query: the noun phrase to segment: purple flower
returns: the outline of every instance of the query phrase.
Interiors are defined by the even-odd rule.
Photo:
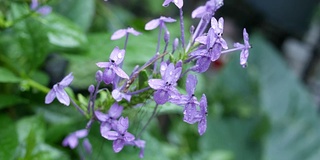
[[[52,9],[50,6],[43,6],[39,8],[38,9],[39,3],[38,5],[38,0],[32,0],[31,2],[30,9],[34,10],[42,15],[46,15],[50,13],[51,13]]]
[[[114,40],[119,39],[130,33],[136,36],[140,35],[141,33],[137,31],[130,27],[126,29],[122,29],[118,30],[112,34],[114,35],[111,36],[111,40]]]
[[[144,153],[145,143],[147,143],[143,140],[137,139],[138,140],[131,141],[126,143],[125,145],[129,145],[139,147],[137,148],[141,148],[140,149],[139,157],[142,158],[144,157]]]
[[[206,130],[207,126],[207,118],[206,120],[207,112],[207,100],[205,95],[203,94],[201,99],[200,102],[200,112],[198,112],[198,116],[196,117],[199,117],[198,124],[198,131],[200,135],[203,135]]]
[[[197,84],[197,80],[196,76],[192,75],[188,75],[186,83],[186,87],[187,95],[182,97],[182,103],[186,104],[185,105],[184,112],[184,121],[190,124],[192,124],[196,122],[194,118],[195,117],[197,113],[197,109],[196,108],[199,103],[194,95],[195,89]]]
[[[123,98],[127,100],[129,103],[131,98],[131,97],[132,96],[121,92],[120,92],[118,88],[116,90],[115,88],[112,92],[112,97],[118,102],[122,100]]]
[[[204,6],[201,6],[195,9],[192,13],[192,18],[201,18],[205,15],[207,14],[211,16],[213,16],[216,11],[223,5],[223,0],[209,0],[209,2],[208,0]]]
[[[240,65],[243,65],[241,66],[246,67],[247,63],[247,61],[249,54],[249,50],[251,47],[249,41],[249,36],[245,28],[243,30],[243,34],[244,44],[236,43],[235,42],[234,47],[242,49],[241,53],[240,54]]]
[[[169,17],[165,17],[161,16],[160,18],[156,19],[154,19],[148,22],[145,26],[145,30],[152,30],[156,28],[160,25],[162,25],[160,26],[164,25],[165,21],[167,23],[171,23],[177,21],[174,19]]]
[[[106,133],[112,129],[116,129],[117,121],[117,119],[121,116],[123,109],[124,108],[117,103],[114,103],[110,108],[107,115],[99,111],[95,111],[95,115],[97,119],[101,122],[100,129],[101,135],[105,135]]]
[[[127,132],[127,130],[129,126],[129,121],[127,117],[126,118],[120,117],[119,121],[118,122],[116,127],[117,127],[116,131],[109,131],[102,135],[105,138],[109,140],[113,140],[113,151],[117,153],[121,151],[126,143],[133,141],[135,138],[131,133]]]
[[[163,79],[150,79],[148,82],[149,86],[157,91],[154,92],[154,99],[157,104],[163,104],[167,102],[169,100],[170,96],[174,96],[178,94],[179,94],[178,90],[175,88],[177,84],[176,82],[177,82],[180,77],[180,76],[182,69],[181,67],[175,68],[174,64],[172,63],[171,63],[167,66],[168,65],[164,62],[162,62],[160,67],[160,71],[162,78]]]
[[[103,73],[103,79],[106,84],[108,84],[112,83],[115,77],[115,74],[122,78],[129,79],[129,77],[119,66],[119,64],[123,61],[125,54],[125,50],[121,49],[121,50],[117,47],[115,47],[110,56],[110,58],[109,62],[100,62],[96,63],[97,66],[101,68],[105,68],[104,72]]]
[[[88,131],[85,129],[81,129],[83,130],[79,130],[70,134],[64,139],[62,143],[64,147],[68,146],[72,149],[73,149],[77,146],[79,142],[78,141],[79,138],[83,138],[87,136],[88,135]]]
[[[172,3],[170,2],[174,3],[180,10],[183,6],[183,0],[165,0],[162,5],[162,6],[166,7],[170,4],[168,3]]]
[[[65,87],[69,86],[72,81],[74,77],[73,76],[71,72],[70,74],[66,76],[63,80],[53,86],[53,87],[46,96],[45,99],[45,103],[47,104],[51,103],[57,96],[58,101],[63,104],[67,106],[70,104],[70,99],[68,95],[64,89]]]

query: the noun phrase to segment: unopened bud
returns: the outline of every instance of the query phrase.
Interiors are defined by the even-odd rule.
[[[177,48],[179,44],[179,39],[177,38],[175,38],[173,44],[173,50],[172,48],[173,52],[177,49]]]
[[[175,68],[177,68],[182,67],[182,63],[183,65],[182,60],[179,60],[176,64]]]
[[[95,77],[97,82],[101,82],[102,81],[103,73],[101,70],[99,70],[96,72],[96,76]]]
[[[90,85],[88,88],[89,93],[93,93],[95,89],[94,85]]]
[[[193,35],[195,30],[195,27],[192,25],[190,28],[190,34]]]
[[[166,31],[164,35],[164,40],[166,44],[168,44],[170,39],[170,35],[169,31]]]

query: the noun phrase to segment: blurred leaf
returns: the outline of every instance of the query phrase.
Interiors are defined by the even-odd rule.
[[[54,10],[55,11],[66,17],[79,26],[83,31],[87,31],[89,28],[93,19],[95,7],[94,0],[60,0],[57,4],[53,6]]]
[[[231,119],[226,119],[218,120],[208,119],[208,124],[206,133],[200,138],[200,150],[205,152],[208,151],[218,151],[229,152],[229,154],[234,155],[234,160],[255,160],[259,159],[260,155],[260,149],[258,144],[253,143],[250,138],[251,138],[252,131],[254,127],[255,122],[251,120]]]
[[[281,160],[285,159],[296,160],[306,159],[311,160],[317,160],[320,156],[320,132],[319,117],[317,113],[317,107],[308,92],[301,84],[293,73],[285,66],[285,62],[279,57],[278,51],[259,34],[252,36],[252,43],[254,43],[254,47],[251,52],[251,60],[253,64],[253,67],[257,67],[259,73],[261,73],[260,78],[261,91],[260,98],[263,111],[268,115],[271,122],[271,130],[265,139],[264,152],[263,159],[268,160]]]
[[[0,83],[17,83],[21,81],[22,80],[13,73],[7,69],[3,67],[0,66]]]
[[[1,109],[12,106],[14,105],[28,102],[28,100],[24,99],[17,95],[11,94],[0,94],[0,109]]]
[[[17,137],[17,132],[15,126],[15,125],[10,118],[5,115],[0,115],[0,124],[1,128],[0,133],[0,140],[1,138],[0,145],[0,159],[7,160],[12,160],[17,158],[15,153],[18,146],[19,145]]]
[[[82,49],[86,43],[87,41],[86,37],[84,33],[78,26],[61,16],[52,13],[45,17],[44,18],[45,22],[43,22],[46,26],[48,31],[48,35],[49,42],[53,45],[62,49]]]

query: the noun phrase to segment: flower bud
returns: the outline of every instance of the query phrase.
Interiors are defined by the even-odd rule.
[[[177,38],[175,38],[173,44],[173,50],[172,48],[173,52],[177,49],[177,48],[179,44],[179,39]]]
[[[96,76],[95,77],[97,82],[101,82],[102,81],[103,73],[101,70],[99,70],[96,72]]]
[[[170,39],[170,35],[169,31],[166,31],[164,35],[164,40],[166,44],[168,44]]]
[[[90,85],[88,88],[89,93],[93,93],[95,89],[94,85]]]
[[[195,27],[192,25],[190,28],[190,34],[193,35],[195,30]]]

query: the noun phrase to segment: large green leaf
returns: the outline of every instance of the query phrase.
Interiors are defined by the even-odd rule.
[[[0,145],[0,159],[12,160],[17,158],[15,154],[16,152],[16,150],[19,144],[17,137],[17,132],[15,126],[15,125],[11,119],[5,115],[0,115],[0,124],[1,128],[0,133],[0,140],[1,138]]]
[[[269,133],[265,138],[263,159],[268,160],[285,160],[283,159],[298,160],[304,159],[313,160],[317,160],[320,156],[320,129],[319,118],[316,106],[310,95],[298,80],[296,76],[288,69],[284,62],[279,56],[279,54],[270,43],[268,43],[259,33],[252,38],[255,47],[251,51],[251,56],[249,61],[252,61],[254,67],[256,67],[260,75],[260,93],[261,106],[263,110],[267,115],[271,122],[271,129]]]
[[[94,0],[59,0],[57,4],[53,6],[54,10],[55,11],[66,17],[79,26],[83,31],[87,31],[89,28],[93,19],[95,7],[94,2]]]

